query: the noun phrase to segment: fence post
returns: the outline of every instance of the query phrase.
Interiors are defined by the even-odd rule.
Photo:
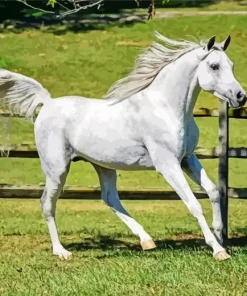
[[[228,238],[228,158],[229,136],[229,124],[228,111],[229,107],[227,103],[221,100],[220,102],[219,117],[219,153],[218,176],[219,189],[221,208],[221,212],[223,223],[223,238],[226,239]]]

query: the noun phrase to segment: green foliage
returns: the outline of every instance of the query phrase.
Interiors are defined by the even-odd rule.
[[[162,4],[164,5],[170,1],[171,0],[162,0]]]
[[[56,2],[56,0],[50,0],[47,2],[47,6],[48,5],[52,6],[53,9]]]
[[[44,15],[44,12],[38,11],[37,11],[34,9],[25,9],[25,13],[24,16],[27,17],[32,17],[37,18]]]

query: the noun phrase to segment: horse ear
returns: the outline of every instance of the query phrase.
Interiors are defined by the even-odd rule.
[[[216,36],[212,36],[209,40],[206,47],[208,51],[210,51],[212,47],[213,47],[215,42]]]
[[[230,43],[231,39],[230,34],[220,45],[224,52],[226,49],[227,49]]]

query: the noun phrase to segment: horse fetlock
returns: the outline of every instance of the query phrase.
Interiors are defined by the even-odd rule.
[[[211,246],[213,249],[213,251],[214,257],[217,253],[221,252],[225,251],[225,250],[222,245],[218,242],[214,234],[212,233],[211,233],[206,236],[208,237],[205,237],[205,241],[207,245]]]
[[[68,251],[65,249],[64,248],[62,245],[57,245],[59,246],[54,246],[53,249],[53,254],[58,256],[61,260],[70,260],[72,257],[72,253]]]
[[[215,230],[214,228],[214,233],[217,240],[220,245],[224,244],[223,243],[222,230]]]

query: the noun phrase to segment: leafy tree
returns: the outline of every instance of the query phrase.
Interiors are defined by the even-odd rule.
[[[26,6],[32,9],[34,9],[43,13],[52,14],[56,14],[59,16],[65,16],[71,14],[76,13],[82,10],[85,10],[89,8],[94,7],[100,8],[100,7],[103,3],[104,0],[89,0],[91,1],[83,0],[49,0],[46,3],[47,8],[46,9],[38,7],[33,4],[30,4],[33,2],[26,0],[15,0],[22,3]]]

